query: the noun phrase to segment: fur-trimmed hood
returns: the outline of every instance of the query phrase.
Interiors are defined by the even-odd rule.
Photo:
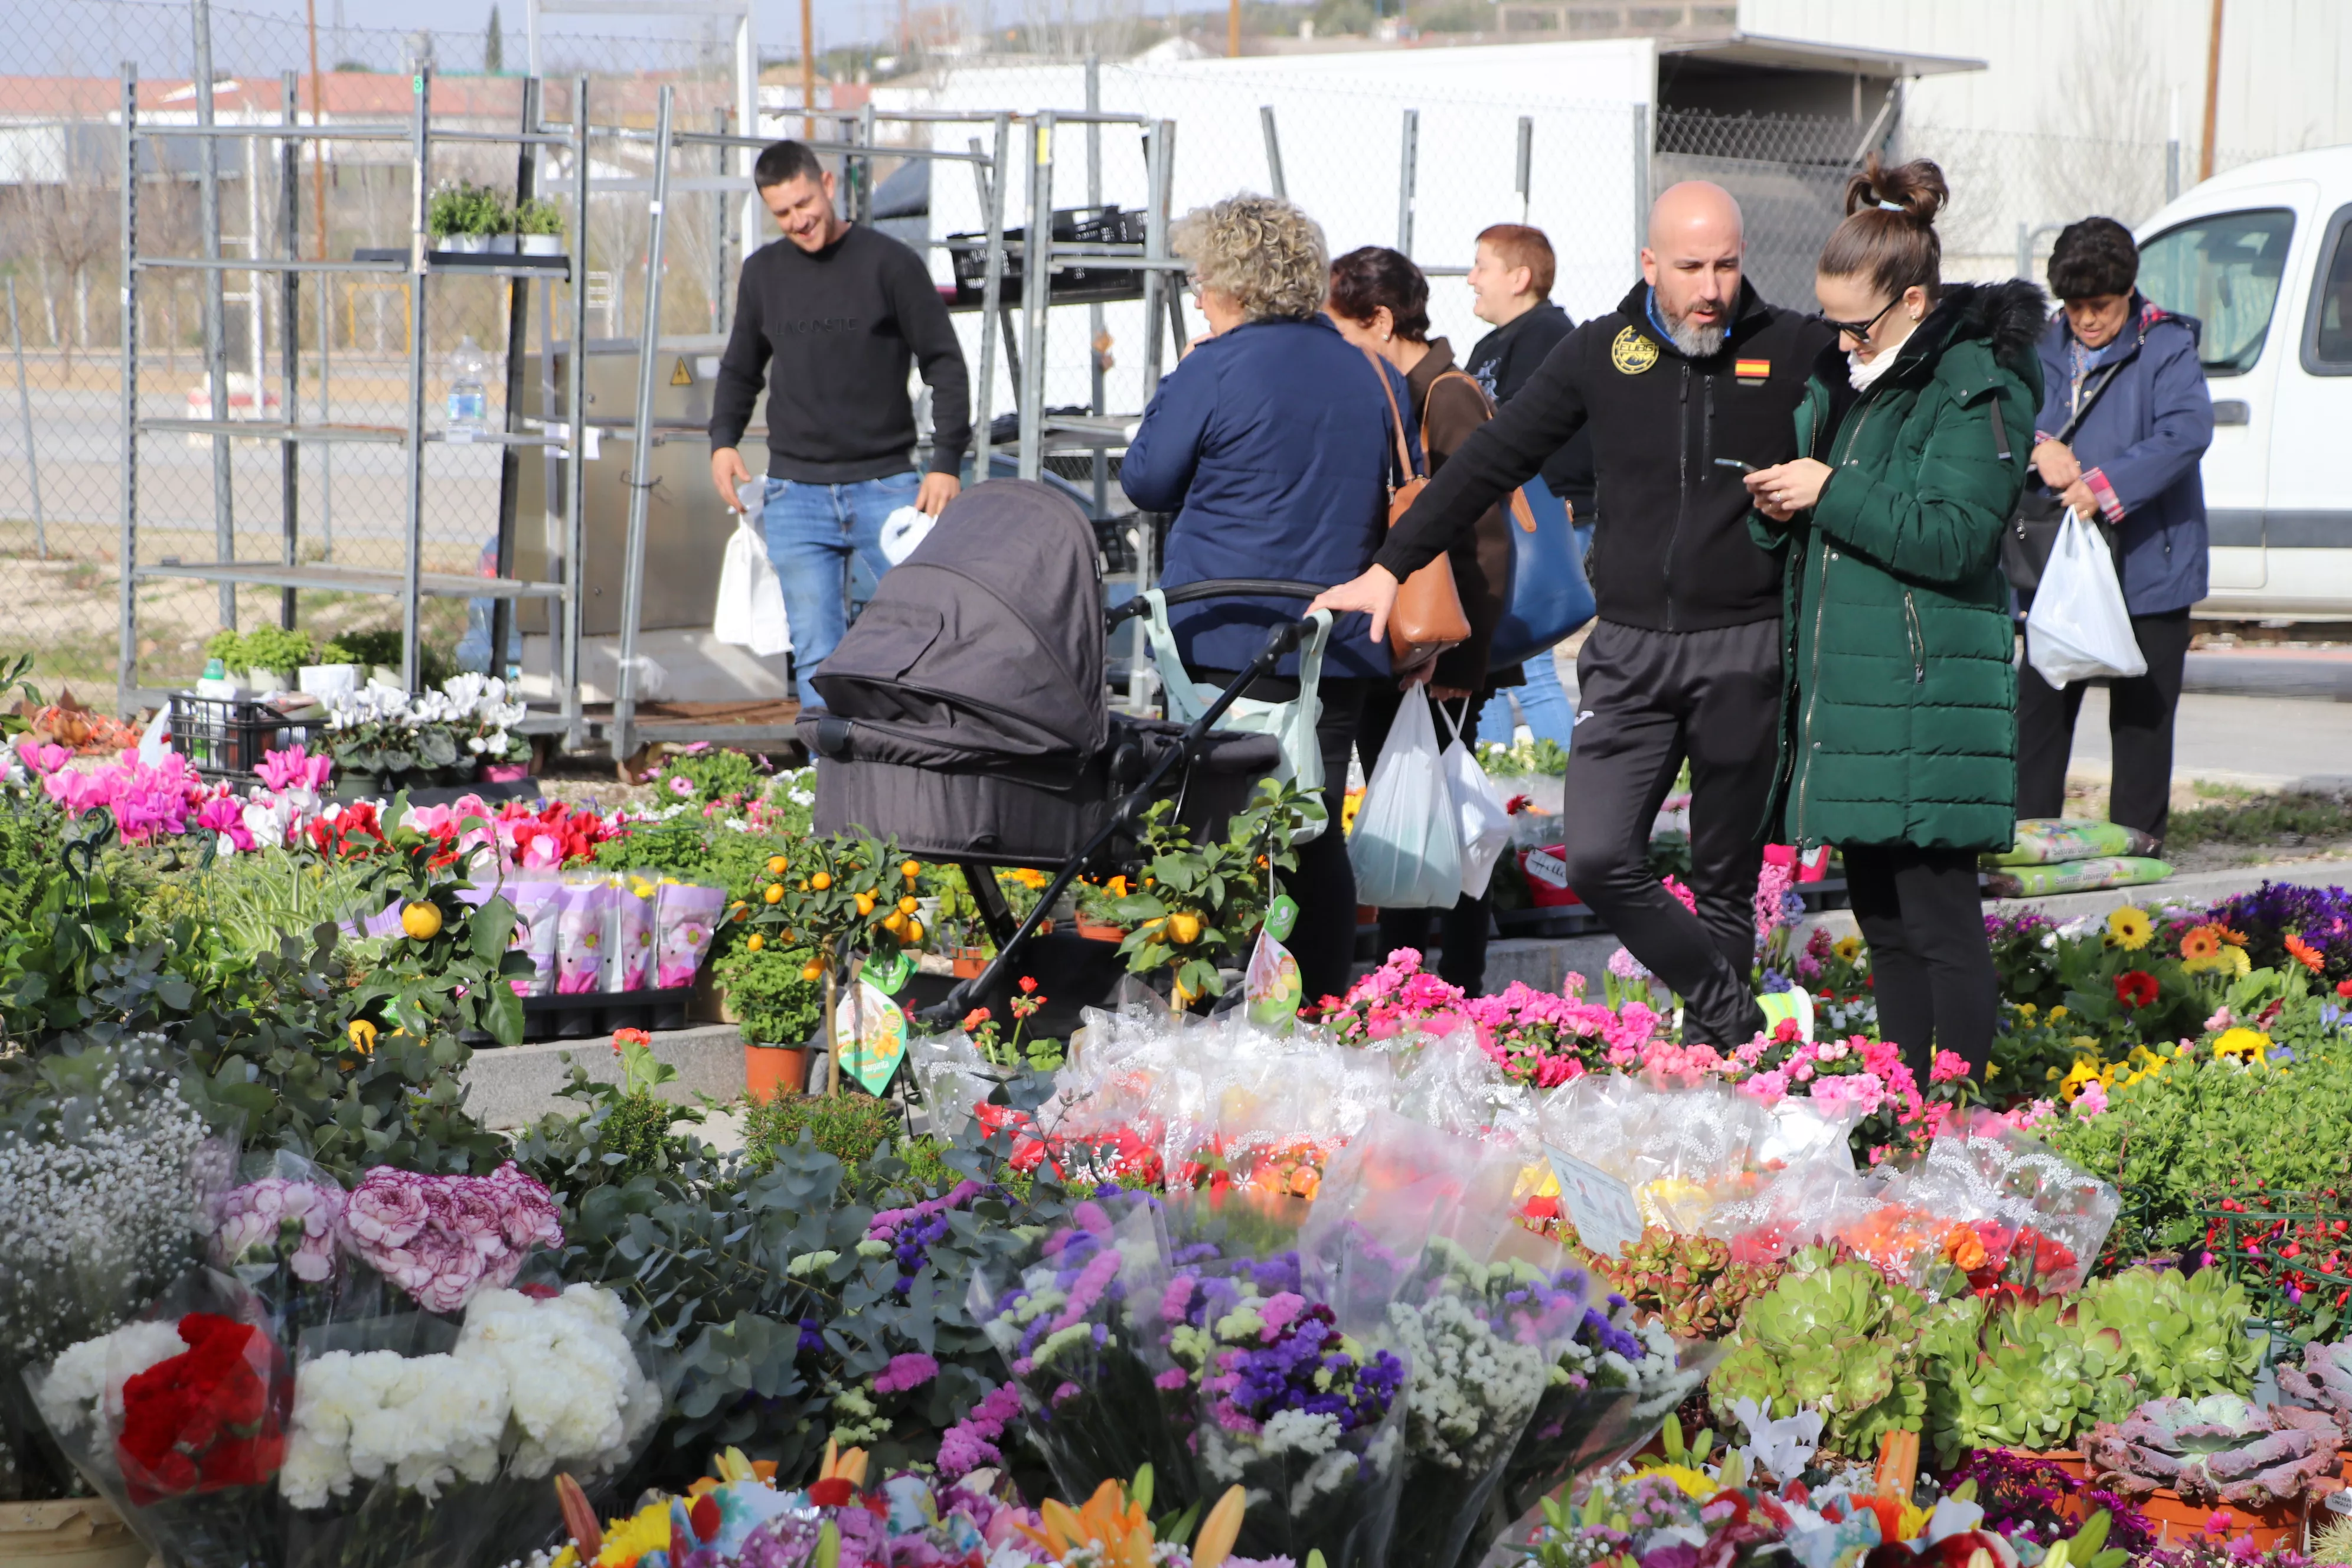
[[[2042,288],[2028,280],[2014,279],[2000,283],[1958,285],[1946,288],[1917,336],[1938,353],[1966,340],[1984,342],[1997,362],[2014,370],[2037,362],[2037,345],[2051,310]]]

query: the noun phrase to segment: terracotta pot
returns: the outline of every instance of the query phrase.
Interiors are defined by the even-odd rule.
[[[983,973],[989,961],[984,950],[978,948],[960,948],[953,951],[951,956],[951,970],[954,979],[976,978]]]
[[[2168,1546],[2202,1533],[2209,1520],[2217,1512],[2228,1516],[2228,1537],[2248,1536],[2258,1552],[2283,1545],[2301,1545],[2306,1503],[2303,1499],[2259,1510],[2247,1510],[2225,1504],[2218,1508],[2188,1504],[2172,1489],[2161,1489],[2137,1505],[2144,1514],[2159,1527],[2159,1544]]]
[[[746,1044],[743,1047],[747,1094],[756,1100],[764,1101],[778,1097],[801,1095],[805,1089],[809,1074],[809,1051],[804,1047],[783,1047]]]
[[[2080,1451],[2068,1449],[2048,1450],[2029,1450],[2011,1448],[2003,1451],[2021,1458],[2050,1465],[2079,1482],[2087,1481],[2089,1474],[2087,1461]]]
[[[1082,939],[1122,943],[1128,934],[1125,929],[1113,925],[1091,923],[1082,921],[1076,925],[1076,934]]]
[[[7,1568],[144,1568],[151,1554],[108,1502],[94,1498],[47,1501],[0,1503],[0,1564]]]

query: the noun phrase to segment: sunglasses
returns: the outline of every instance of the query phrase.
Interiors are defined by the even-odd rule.
[[[1882,319],[1902,300],[1898,295],[1866,321],[1840,321],[1817,312],[1813,319],[1844,335],[1853,338],[1858,344],[1865,346],[1869,343],[1872,331]]]

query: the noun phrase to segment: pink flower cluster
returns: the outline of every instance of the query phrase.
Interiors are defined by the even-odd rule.
[[[1003,1465],[1003,1456],[996,1446],[1007,1425],[1021,1415],[1021,1394],[1015,1384],[1004,1384],[991,1391],[961,1420],[948,1428],[941,1437],[936,1461],[942,1478],[957,1479],[977,1468]]]
[[[488,1177],[442,1176],[377,1167],[351,1193],[343,1221],[349,1250],[396,1284],[429,1311],[460,1310],[480,1286],[510,1287],[533,1246],[560,1246],[564,1239],[559,1212],[547,1189],[508,1161]]]
[[[311,1284],[326,1280],[336,1271],[338,1230],[346,1205],[345,1194],[334,1184],[268,1177],[234,1188],[220,1197],[215,1209],[212,1246],[215,1260],[232,1269],[241,1264],[274,1265],[283,1258],[294,1278]]]
[[[1544,1088],[1556,1087],[1607,1062],[1633,1061],[1651,1044],[1660,1020],[1645,1004],[1630,1003],[1621,1010],[1582,1000],[1582,976],[1571,976],[1568,994],[1547,993],[1517,982],[1496,995],[1474,998],[1422,968],[1419,951],[1400,947],[1383,964],[1352,986],[1345,998],[1323,1016],[1349,1043],[1363,1044],[1391,1039],[1407,1031],[1441,1036],[1467,1023],[1475,1028],[1482,1050],[1511,1077]]]
[[[509,870],[540,871],[584,863],[592,858],[596,845],[623,834],[623,817],[617,814],[608,820],[593,812],[554,801],[535,808],[520,801],[509,801],[495,808],[478,795],[467,795],[450,805],[412,806],[400,825],[440,840],[464,855],[488,848],[495,842],[501,863]]]
[[[119,762],[81,772],[64,765],[72,755],[60,746],[37,744],[20,736],[17,753],[29,771],[41,778],[43,790],[52,801],[75,816],[101,806],[111,812],[123,840],[144,844],[161,834],[183,835],[198,812],[226,791],[205,784],[177,752],[168,752],[152,767],[139,761],[134,753]]]
[[[917,1352],[894,1355],[885,1371],[875,1377],[872,1385],[875,1392],[884,1394],[909,1391],[936,1378],[940,1370],[938,1362],[929,1355]]]

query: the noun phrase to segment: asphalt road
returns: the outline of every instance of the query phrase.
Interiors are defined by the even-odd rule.
[[[2175,775],[2275,789],[2295,784],[2352,787],[2352,701],[2252,696],[2190,691],[2181,698],[2175,740]],[[2076,731],[2071,772],[2105,776],[2110,763],[2106,691],[2096,688],[2086,693]]]

